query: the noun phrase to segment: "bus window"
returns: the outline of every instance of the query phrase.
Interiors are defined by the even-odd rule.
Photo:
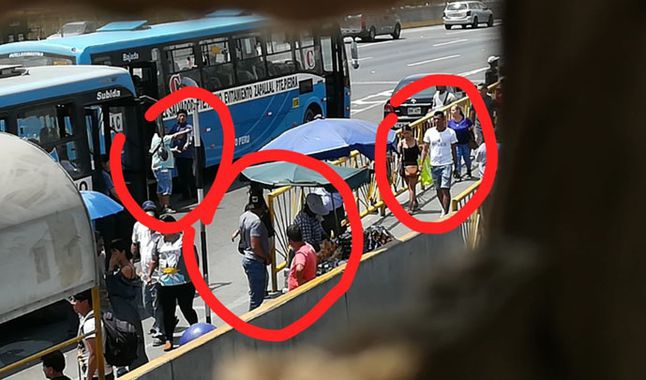
[[[217,38],[208,40],[200,41],[200,48],[203,64],[202,77],[205,88],[210,91],[214,91],[234,85],[233,65],[230,53],[228,40],[225,38]]]
[[[184,44],[165,47],[167,67],[167,72],[171,74],[168,80],[171,91],[174,87],[170,84],[173,80],[173,78],[179,78],[181,85],[194,85],[201,86],[201,75],[196,61],[192,43],[188,43]],[[187,82],[184,78],[191,78]]]
[[[7,123],[5,118],[0,118],[0,132],[6,132],[7,128]]]
[[[235,37],[236,57],[237,62],[236,69],[237,84],[243,84],[258,80],[264,80],[267,76],[267,72],[263,53],[262,38],[256,34],[251,35]]]
[[[287,37],[285,33],[272,33],[266,45],[268,71],[270,76],[281,76],[295,73],[297,70],[292,51],[292,44]]]
[[[321,44],[323,56],[323,67],[325,72],[334,72],[334,58],[332,50],[332,46],[331,37],[327,36],[321,38]]]
[[[307,32],[302,34],[299,43],[299,47],[295,50],[296,61],[298,62],[299,70],[304,71],[308,71],[320,74],[321,70],[320,46],[317,46],[311,33]]]
[[[23,112],[19,112],[17,117],[18,131],[18,135],[23,138],[37,142],[42,145],[55,142],[59,139],[74,135],[71,117],[72,105],[47,105]]]

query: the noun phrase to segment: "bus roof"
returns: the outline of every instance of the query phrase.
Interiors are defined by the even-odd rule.
[[[41,99],[46,99],[109,88],[122,87],[135,94],[135,90],[129,72],[122,68],[102,66],[79,65],[77,66],[51,66],[26,68],[23,75],[0,78],[0,107],[7,107],[31,102]]]
[[[225,13],[221,17],[214,13],[212,17],[183,21],[164,23],[142,27],[141,23],[121,23],[125,25],[131,24],[134,30],[124,30],[124,28],[112,28],[104,26],[105,30],[92,33],[49,40],[31,41],[24,41],[0,45],[0,54],[7,54],[21,52],[40,52],[70,56],[81,56],[84,52],[90,54],[118,51],[142,46],[166,44],[176,41],[196,39],[209,36],[253,29],[266,24],[268,19],[257,15],[250,15],[230,16]]]

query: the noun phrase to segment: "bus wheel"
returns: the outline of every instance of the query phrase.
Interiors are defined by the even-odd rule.
[[[304,115],[304,118],[303,123],[307,123],[314,120],[315,119],[317,115],[321,115],[321,111],[320,110],[317,106],[313,105],[308,107]]]

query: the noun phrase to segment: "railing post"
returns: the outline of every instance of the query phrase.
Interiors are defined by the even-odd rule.
[[[276,236],[274,236],[274,244],[270,247],[271,267],[271,273],[272,291],[276,293],[278,289],[277,284],[277,273],[276,266],[277,268],[276,257]],[[273,202],[274,202],[274,198],[270,192],[268,195],[268,211],[273,225],[276,226],[275,214]]]
[[[92,298],[92,306],[95,322],[95,340],[96,348],[95,346],[96,353],[97,367],[96,365],[99,380],[105,380],[105,369],[103,336],[102,325],[102,314],[100,300],[100,295],[98,286],[96,286],[91,290]]]

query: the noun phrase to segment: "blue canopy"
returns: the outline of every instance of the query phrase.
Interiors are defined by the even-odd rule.
[[[118,213],[123,210],[123,206],[118,203],[106,195],[102,193],[94,191],[80,191],[82,198],[87,209],[91,220],[95,220],[101,218]]]
[[[282,149],[297,152],[323,160],[330,160],[350,155],[351,151],[356,150],[370,159],[374,160],[374,153],[375,139],[378,127],[371,123],[357,119],[317,119],[286,131],[268,144],[259,150]],[[392,146],[395,136],[395,131],[390,131],[388,137],[388,145]]]

